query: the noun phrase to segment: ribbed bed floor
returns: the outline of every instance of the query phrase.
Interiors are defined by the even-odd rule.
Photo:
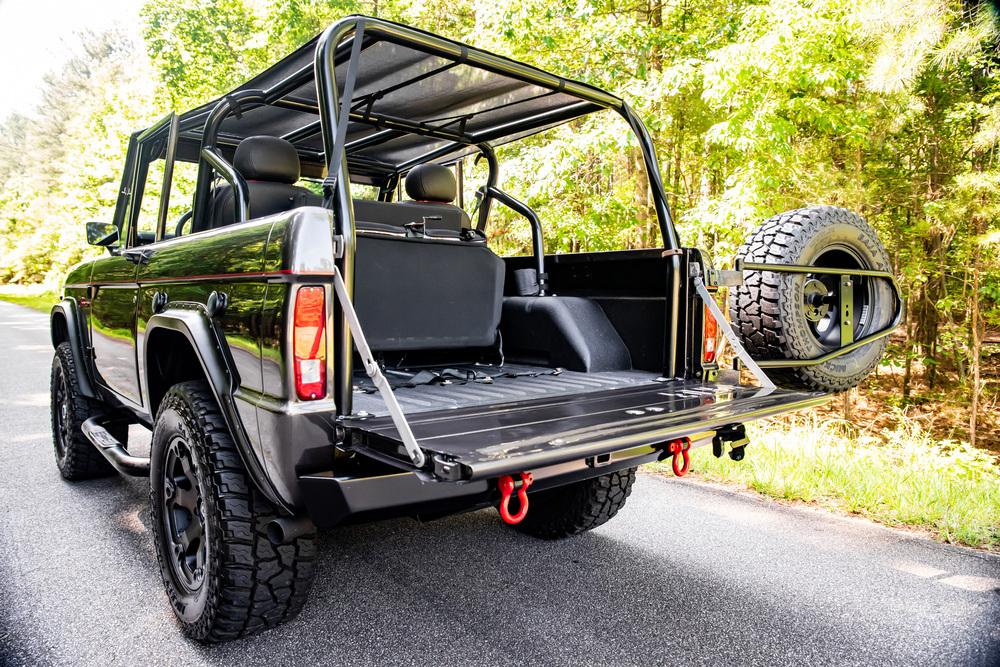
[[[650,382],[658,378],[658,374],[645,371],[615,371],[592,373],[564,371],[557,375],[546,374],[537,376],[497,377],[491,383],[475,382],[444,384],[424,384],[411,387],[398,387],[393,391],[404,412],[411,413],[532,399],[563,394],[581,394]],[[378,394],[361,391],[358,386],[372,387],[366,376],[355,376],[355,389],[353,399],[353,413],[365,412],[375,416],[386,414],[384,402]],[[487,369],[487,375],[502,371],[517,373],[546,372],[551,369],[512,364]],[[398,381],[392,375],[388,375],[390,382]]]

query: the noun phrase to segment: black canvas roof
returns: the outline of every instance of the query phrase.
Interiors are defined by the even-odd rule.
[[[447,162],[476,150],[473,144],[487,141],[497,146],[602,108],[622,106],[621,99],[581,83],[570,81],[495,55],[407,27],[372,19],[364,34],[345,145],[351,172],[388,173],[429,158]],[[293,142],[302,157],[304,174],[319,175],[325,162],[314,67],[319,36],[230,93],[264,90],[269,103],[248,105],[222,121],[218,136],[218,147],[229,150],[244,137],[260,134],[284,137]],[[205,120],[222,97],[180,116],[181,154],[196,157]],[[346,79],[352,37],[337,49],[335,72],[340,95]]]

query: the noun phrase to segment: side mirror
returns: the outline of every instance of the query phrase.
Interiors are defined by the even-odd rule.
[[[111,247],[117,245],[119,238],[119,230],[114,224],[105,222],[87,222],[86,226],[87,240],[90,245],[105,247]]]

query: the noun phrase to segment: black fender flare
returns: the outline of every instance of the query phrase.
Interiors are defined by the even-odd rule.
[[[234,396],[240,382],[239,377],[223,336],[202,304],[177,302],[169,305],[167,309],[150,317],[145,328],[144,334],[138,337],[140,370],[140,377],[145,398],[150,400],[146,341],[156,329],[164,329],[182,334],[188,341],[199,361],[205,377],[217,401],[224,419],[235,442],[248,474],[260,491],[271,501],[288,512],[293,510],[276,490],[261,462],[255,453],[236,407]]]
[[[90,360],[85,353],[86,346],[83,331],[80,327],[81,319],[78,315],[78,304],[75,298],[66,297],[53,306],[50,312],[50,337],[54,350],[62,341],[58,340],[56,322],[59,317],[65,321],[66,329],[66,338],[70,345],[71,353],[75,363],[77,384],[80,393],[87,398],[94,399],[100,398],[95,389],[95,384],[92,379]]]

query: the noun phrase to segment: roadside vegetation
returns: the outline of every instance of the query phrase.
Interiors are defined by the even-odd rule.
[[[57,294],[41,285],[20,286],[16,285],[1,285],[0,290],[0,300],[24,306],[47,313],[58,300]]]
[[[990,457],[1000,453],[1000,25],[993,4],[984,0],[701,0],[632,2],[524,0],[158,0],[145,3],[138,43],[117,32],[82,36],[77,57],[46,78],[40,106],[0,120],[0,282],[54,289],[69,265],[100,252],[84,244],[83,222],[111,219],[128,134],[169,112],[190,109],[238,85],[349,12],[372,14],[429,29],[620,93],[648,123],[661,163],[661,175],[684,243],[707,249],[718,267],[727,267],[746,233],[777,212],[805,204],[837,204],[860,212],[877,228],[889,251],[906,303],[906,320],[891,342],[885,368],[813,421],[779,421],[763,427],[745,464],[695,460],[708,478],[743,484],[776,496],[826,502],[888,522],[928,526],[944,539],[997,547],[996,465]],[[540,140],[500,150],[502,186],[540,212],[548,253],[657,245],[657,227],[646,189],[640,153],[623,128],[597,120],[575,121]],[[530,251],[528,227],[499,207],[489,229],[493,248],[513,255]],[[0,298],[41,307],[50,296],[14,292]],[[469,161],[467,183],[475,183],[476,167]]]
[[[933,439],[914,421],[901,420],[904,426],[888,431],[874,432],[816,413],[770,421],[747,429],[751,442],[742,461],[736,462],[725,456],[716,460],[709,448],[700,448],[692,454],[692,475],[712,481],[738,485],[779,499],[803,501],[858,514],[889,525],[918,527],[931,531],[939,540],[1000,551],[1000,468],[992,454],[963,442]],[[668,463],[657,466],[660,471],[672,476]]]

